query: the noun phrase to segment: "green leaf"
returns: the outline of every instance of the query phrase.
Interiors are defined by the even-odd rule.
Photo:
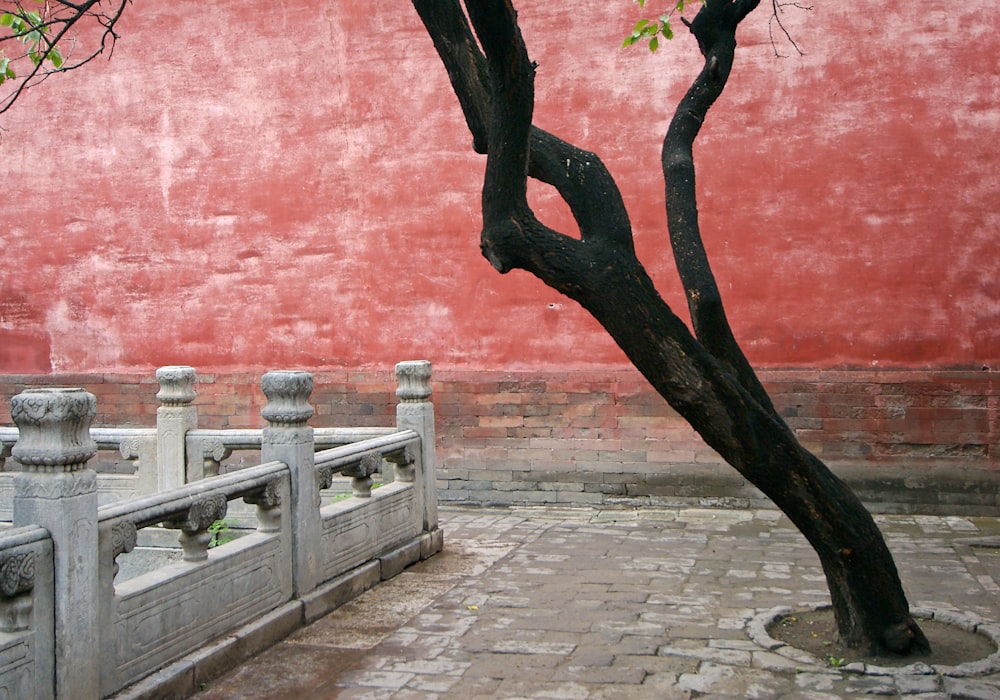
[[[64,60],[61,53],[57,47],[52,47],[49,53],[48,57],[53,66],[57,69],[63,67]]]
[[[2,15],[0,15],[0,26],[11,26],[14,20],[14,16],[9,13],[5,13]]]
[[[645,27],[649,24],[650,20],[645,18],[639,20],[636,24],[633,29],[633,34],[637,33],[637,32],[641,33]]]
[[[674,37],[673,31],[668,21],[663,23],[662,28],[662,32],[664,36],[667,40],[672,40]]]
[[[654,53],[657,49],[659,44],[657,36],[653,36],[649,42],[649,50]]]

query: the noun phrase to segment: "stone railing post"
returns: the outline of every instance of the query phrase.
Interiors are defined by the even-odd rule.
[[[162,405],[157,410],[157,455],[156,466],[157,480],[156,487],[160,492],[180,487],[186,483],[202,478],[202,473],[189,473],[185,448],[187,431],[197,427],[197,408],[191,404],[197,396],[194,387],[195,369],[188,366],[167,366],[157,369],[156,377],[161,389],[156,396]],[[204,469],[199,457],[195,471]]]
[[[55,659],[55,696],[62,700],[99,698],[99,638],[98,505],[95,470],[86,468],[87,462],[98,450],[88,431],[97,408],[95,396],[81,389],[37,389],[18,394],[11,401],[11,416],[20,431],[11,456],[23,467],[14,477],[13,527],[37,525],[48,530],[53,541],[55,649],[37,649],[36,653],[53,655]]]
[[[314,442],[313,429],[305,423],[314,413],[308,401],[313,388],[313,376],[302,371],[271,371],[262,377],[262,389],[268,400],[261,414],[268,423],[262,434],[261,462],[281,461],[290,468],[291,528],[293,555],[293,590],[297,597],[316,589],[320,574],[317,554],[320,545],[321,525],[317,504],[318,489],[314,458]]]
[[[432,392],[430,382],[432,367],[429,361],[420,360],[400,362],[395,367],[397,382],[396,396],[400,399],[397,408],[397,427],[401,429],[412,429],[421,436],[421,484],[424,518],[424,530],[428,532],[438,529],[436,478],[436,444],[433,405],[430,398]]]

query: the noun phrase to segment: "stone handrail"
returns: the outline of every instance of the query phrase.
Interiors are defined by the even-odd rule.
[[[314,443],[319,450],[390,434],[397,431],[394,427],[333,427],[329,428],[314,428]],[[263,429],[194,429],[187,432],[188,439],[209,440],[217,440],[230,450],[247,450],[260,449]]]
[[[328,467],[339,469],[366,454],[376,451],[384,455],[390,455],[404,450],[419,443],[420,437],[414,430],[393,430],[380,435],[349,442],[326,450],[316,452],[314,459],[317,469]]]
[[[198,502],[223,497],[227,501],[257,493],[278,482],[283,474],[287,473],[288,466],[280,462],[272,462],[191,483],[165,493],[148,495],[119,503],[100,507],[98,511],[98,520],[101,525],[113,526],[129,520],[138,528],[150,526],[175,518]]]
[[[221,463],[235,451],[253,451],[260,450],[262,443],[263,429],[191,429],[186,434],[188,460],[196,459],[199,454],[203,462],[201,476],[208,476],[220,473]],[[317,449],[324,449],[392,433],[396,428],[369,427],[335,428],[314,428],[314,443]],[[188,465],[188,478],[198,468],[194,465]]]

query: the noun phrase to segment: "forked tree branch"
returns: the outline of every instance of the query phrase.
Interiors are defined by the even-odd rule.
[[[483,251],[498,270],[523,268],[578,302],[597,319],[652,385],[726,461],[771,498],[792,520],[815,548],[827,577],[839,629],[849,645],[901,653],[927,648],[927,642],[912,618],[890,553],[873,521],[852,491],[801,444],[775,411],[752,371],[745,377],[738,363],[745,360],[728,330],[699,236],[696,207],[671,207],[672,233],[689,299],[697,297],[694,307],[701,343],[664,302],[628,244],[616,237],[628,230],[620,195],[590,188],[601,179],[570,177],[571,168],[559,164],[572,147],[531,127],[534,69],[527,57],[510,0],[467,0],[467,7],[486,54],[482,59],[456,0],[413,0],[447,67],[476,140],[489,154],[483,196]],[[694,174],[690,148],[707,110],[722,89],[731,67],[736,25],[758,0],[709,0],[691,26],[707,58],[705,66],[671,124],[664,150],[664,170],[679,183],[667,196],[693,193]],[[529,174],[555,184],[581,222],[599,224],[601,205],[609,205],[626,224],[614,235],[581,225],[582,241],[558,233],[539,224],[527,204],[526,179]],[[449,15],[435,20],[430,5]]]
[[[519,118],[528,120],[527,168],[514,171],[519,180],[526,175],[553,186],[570,208],[580,230],[582,241],[597,241],[618,247],[629,255],[634,255],[630,223],[617,185],[599,158],[593,153],[576,147],[530,124],[531,104],[529,99],[527,112]],[[486,58],[480,50],[466,16],[457,0],[413,0],[413,4],[424,24],[446,69],[472,135],[474,148],[479,153],[489,153],[488,129],[493,119],[492,97],[495,87]],[[469,7],[488,13],[499,12],[513,27],[523,53],[513,9],[499,2],[490,8],[481,2],[468,2]],[[521,266],[510,261],[490,260],[503,271]],[[523,76],[530,83],[534,76],[528,70]],[[594,197],[593,192],[601,192],[601,197]]]
[[[600,321],[640,370],[668,400],[697,426],[710,444],[737,464],[759,448],[751,431],[732,427],[749,423],[744,399],[731,394],[739,390],[658,294],[647,273],[635,256],[628,220],[616,185],[601,163],[588,154],[579,170],[589,173],[588,177],[568,177],[574,163],[586,153],[530,126],[534,70],[521,40],[512,6],[504,0],[467,0],[468,11],[485,50],[485,69],[459,63],[478,60],[471,28],[459,32],[461,8],[455,0],[412,0],[446,65],[456,93],[466,93],[461,101],[471,130],[482,123],[488,130],[486,142],[488,157],[483,193],[483,252],[502,273],[516,267],[529,271],[551,287],[578,301]],[[581,224],[582,241],[549,230],[537,222],[524,197],[527,173],[555,184]],[[484,77],[489,81],[485,87],[462,82]],[[452,9],[449,18],[440,17],[445,4]],[[611,221],[612,227],[599,228],[601,222]],[[499,182],[506,177],[516,182]]]

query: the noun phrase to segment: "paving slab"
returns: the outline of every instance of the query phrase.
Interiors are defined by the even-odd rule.
[[[945,697],[1000,697],[1000,672],[953,678],[931,673],[872,676],[830,667],[795,650],[767,647],[753,633],[764,613],[780,607],[807,608],[829,602],[817,556],[784,516],[772,510],[524,508],[498,509],[445,506],[439,511],[446,542],[441,554],[410,567],[211,683],[195,696],[198,700],[295,698],[301,700],[372,698],[733,698],[816,699],[884,695],[928,700]],[[912,606],[948,611],[977,625],[1000,622],[1000,519],[889,515],[876,517],[894,554]]]

